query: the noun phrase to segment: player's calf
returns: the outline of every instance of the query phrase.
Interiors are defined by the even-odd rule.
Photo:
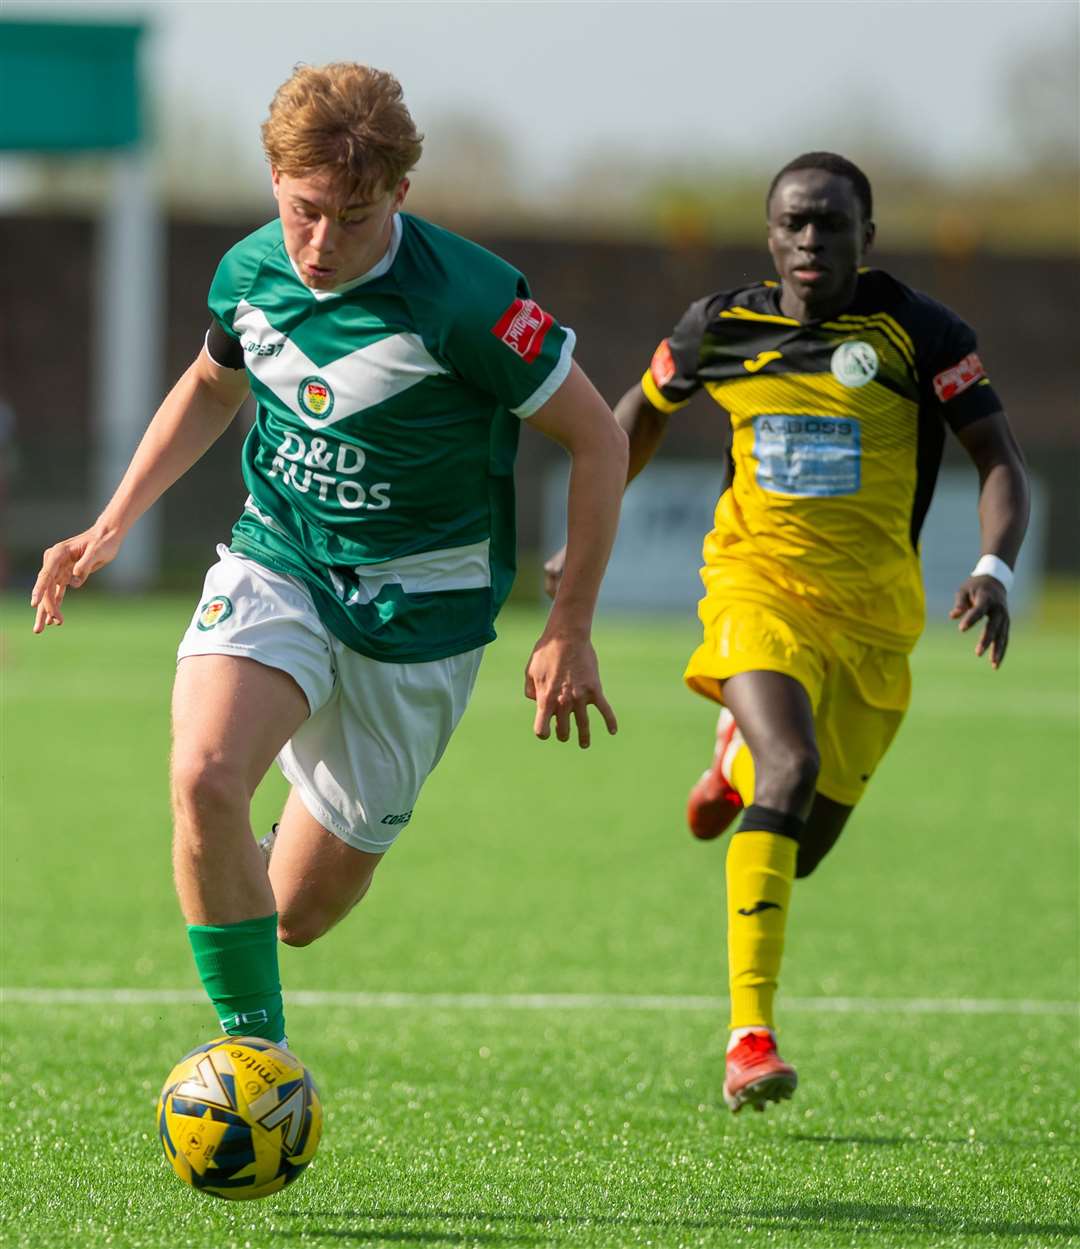
[[[316,899],[298,904],[294,902],[278,912],[278,939],[284,944],[295,947],[303,947],[311,944],[324,935],[351,911],[363,898],[370,887],[372,876],[371,875],[350,900],[344,900],[337,896],[331,899]]]
[[[795,876],[799,879],[804,879],[810,875],[834,846],[852,813],[853,807],[826,798],[819,793],[815,798],[811,811],[800,834]]]
[[[310,816],[293,794],[290,798],[281,822],[261,844],[269,842],[268,873],[278,912],[278,937],[283,943],[298,947],[309,945],[327,932],[349,913],[365,896],[382,855],[358,850],[331,833]]]

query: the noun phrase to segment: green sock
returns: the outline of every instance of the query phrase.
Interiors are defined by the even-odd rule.
[[[218,1016],[222,1030],[229,1035],[259,1036],[277,1044],[285,1037],[284,1014],[277,955],[277,914],[227,925],[189,925],[187,930],[199,976]]]

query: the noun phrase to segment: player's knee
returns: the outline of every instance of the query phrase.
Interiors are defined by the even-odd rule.
[[[279,912],[278,921],[278,939],[284,944],[297,948],[308,946],[325,934],[332,925],[332,919],[315,910],[310,909]]]
[[[814,794],[820,769],[820,755],[812,743],[776,750],[759,763],[755,758],[755,763],[758,779],[755,790],[763,796],[755,798],[760,802],[765,801],[766,805],[799,806],[809,801]],[[766,794],[771,795],[771,800],[764,799]]]
[[[174,809],[190,818],[197,825],[225,814],[247,809],[248,797],[242,774],[222,761],[196,754],[174,758],[172,768],[172,790]]]

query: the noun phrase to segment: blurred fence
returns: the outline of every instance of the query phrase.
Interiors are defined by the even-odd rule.
[[[93,398],[92,322],[95,233],[91,220],[16,215],[0,219],[0,409],[9,413],[0,423],[0,545],[9,584],[26,584],[45,545],[86,526],[100,501],[92,498]],[[964,253],[949,255],[879,253],[874,262],[949,305],[977,326],[981,353],[1027,457],[1045,488],[1046,566],[1049,573],[1080,573],[1080,442],[1075,331],[1080,304],[1080,259],[1074,256],[1037,258]],[[508,236],[479,239],[527,273],[537,299],[578,333],[578,359],[610,403],[640,378],[655,346],[691,300],[707,292],[771,275],[766,248],[666,247],[654,244]],[[215,542],[226,536],[244,498],[237,451],[251,413],[247,414],[164,500],[163,583],[187,582],[210,562]],[[178,377],[200,348],[208,322],[205,293],[219,257],[251,226],[173,222],[168,229],[165,328],[166,383]],[[523,552],[540,548],[543,480],[562,452],[526,429],[519,464],[519,532]],[[662,454],[676,459],[719,458],[726,440],[722,413],[708,400],[698,399],[674,421]],[[950,444],[946,464],[966,463],[956,444]]]

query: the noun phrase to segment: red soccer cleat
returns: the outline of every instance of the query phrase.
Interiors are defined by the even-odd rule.
[[[690,830],[695,837],[702,840],[714,840],[727,830],[743,807],[742,800],[725,775],[735,754],[743,743],[732,714],[726,708],[721,711],[717,726],[716,745],[712,764],[690,791],[687,808],[687,818]]]
[[[797,1075],[793,1067],[782,1061],[778,1053],[774,1036],[768,1029],[745,1033],[726,1055],[726,1076],[723,1088],[723,1097],[729,1109],[736,1114],[747,1103],[762,1112],[768,1102],[790,1099],[797,1086]]]

